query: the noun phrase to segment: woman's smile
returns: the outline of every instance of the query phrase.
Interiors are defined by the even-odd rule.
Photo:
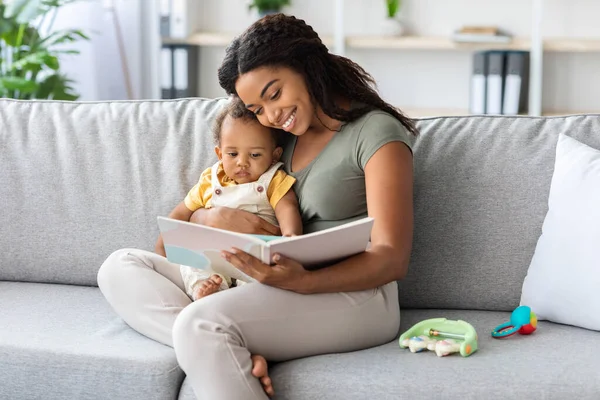
[[[296,108],[294,108],[290,115],[289,115],[285,121],[282,126],[282,129],[289,132],[291,131],[295,124],[296,118]]]

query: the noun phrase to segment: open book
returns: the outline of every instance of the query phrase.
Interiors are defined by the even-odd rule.
[[[314,269],[365,251],[368,245],[374,220],[368,217],[335,227],[296,237],[288,237],[253,235],[233,232],[163,217],[158,217],[158,224],[164,243],[167,259],[174,263],[213,271],[239,280],[248,281],[254,280],[223,259],[220,254],[223,250],[230,251],[232,247],[238,248],[256,257],[266,264],[272,264],[272,258],[276,253],[295,260],[302,264],[307,269]]]

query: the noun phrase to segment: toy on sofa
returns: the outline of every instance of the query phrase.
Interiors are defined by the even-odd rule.
[[[512,312],[510,321],[499,325],[492,331],[491,335],[495,338],[502,338],[510,336],[518,332],[519,334],[528,335],[534,332],[537,328],[537,317],[530,307],[526,306],[519,306]]]
[[[434,351],[438,357],[446,356],[455,353],[460,353],[463,357],[467,357],[476,351],[478,347],[478,338],[475,329],[467,322],[460,320],[449,320],[445,318],[435,318],[422,321],[416,324],[400,336],[399,341],[400,348],[407,348],[414,353],[426,350]]]

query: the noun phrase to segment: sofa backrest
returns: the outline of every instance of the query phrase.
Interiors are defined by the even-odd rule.
[[[216,161],[211,131],[212,121],[226,99],[191,99],[156,101],[73,102],[0,100],[0,280],[50,282],[96,286],[97,270],[106,257],[117,248],[130,247],[152,250],[158,233],[156,217],[167,213],[183,198],[202,170]],[[510,310],[518,305],[522,283],[537,241],[545,214],[558,134],[562,132],[600,149],[600,115],[548,118],[516,117],[447,117],[418,120],[421,133],[415,143],[415,234],[409,275],[400,284],[400,305],[406,308],[438,308]]]
[[[87,285],[95,285],[98,268],[107,256],[116,249],[130,247],[152,250],[158,233],[156,216],[167,214],[183,197],[199,177],[199,172],[216,161],[210,123],[226,99],[192,99],[169,101],[94,102],[22,101],[0,99],[0,264],[0,280],[47,282]]]
[[[407,278],[400,283],[400,305],[411,308],[443,308],[497,310],[510,311],[519,305],[522,284],[534,251],[548,207],[548,198],[558,136],[561,132],[600,150],[600,115],[579,116],[538,118],[517,116],[453,117],[423,119],[418,122],[421,134],[415,144],[415,228],[412,258]]]

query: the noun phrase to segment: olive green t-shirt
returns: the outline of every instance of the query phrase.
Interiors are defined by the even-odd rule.
[[[366,194],[364,168],[371,157],[380,148],[387,143],[397,141],[403,142],[412,150],[412,136],[400,122],[389,114],[375,109],[353,122],[345,123],[315,159],[304,168],[298,171],[291,171],[291,161],[297,137],[290,135],[284,140],[282,161],[285,170],[297,180],[293,188],[297,194],[304,226],[304,234],[343,224],[367,216]]]

